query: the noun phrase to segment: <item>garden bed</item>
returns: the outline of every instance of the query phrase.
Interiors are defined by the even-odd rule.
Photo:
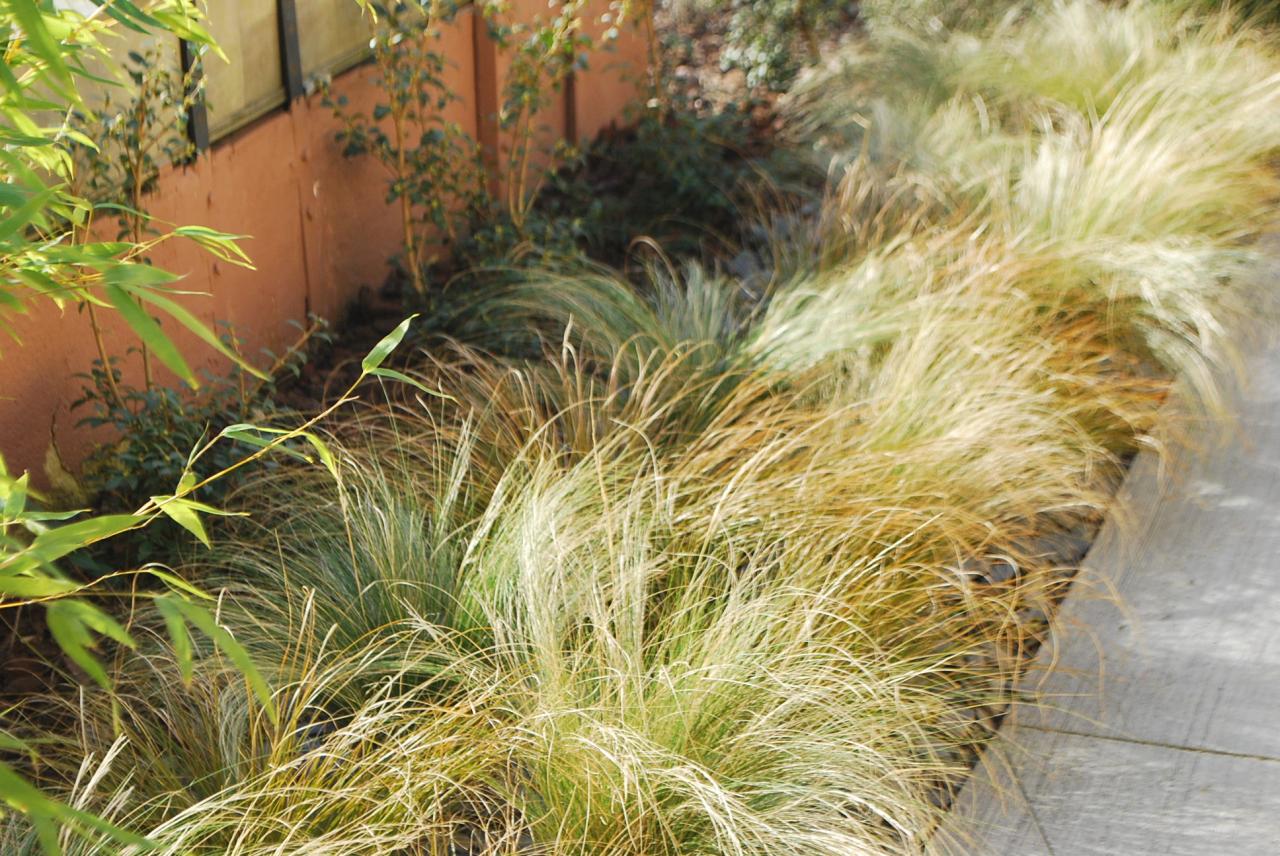
[[[555,250],[480,270],[428,303],[429,329],[326,428],[326,466],[281,465],[250,477],[231,498],[252,516],[227,522],[212,550],[186,554],[181,575],[218,595],[217,617],[262,667],[274,704],[269,711],[212,644],[180,657],[159,614],[133,614],[141,650],[116,657],[113,692],[86,687],[29,698],[14,715],[19,730],[44,740],[39,780],[71,802],[148,836],[168,853],[636,854],[921,853],[982,743],[998,725],[1136,450],[1200,423],[1170,424],[1159,408],[1176,382],[1210,419],[1221,398],[1212,378],[1231,363],[1230,319],[1251,311],[1232,281],[1252,259],[1249,238],[1273,224],[1280,68],[1269,34],[1225,16],[1179,16],[1165,7],[1075,1],[997,21],[896,16],[864,3],[869,29],[804,77],[750,133],[777,132],[769,177],[738,196],[692,182],[707,151],[737,180],[765,161],[708,144],[685,164],[689,187],[654,184],[716,219],[716,236],[675,256],[633,250],[614,222],[577,234],[624,270]],[[637,186],[673,128],[705,144],[706,115],[642,122],[548,184],[548,221],[603,185],[604,164],[638,149],[636,176],[603,210],[652,211]],[[292,392],[300,403],[330,401],[392,316],[373,314]],[[0,846],[22,853],[35,839],[19,820],[0,831]],[[67,850],[88,853],[107,845],[91,831]]]

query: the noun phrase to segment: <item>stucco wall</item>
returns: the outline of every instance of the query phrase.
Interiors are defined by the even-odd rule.
[[[197,293],[182,300],[209,323],[229,322],[244,341],[247,355],[285,348],[298,334],[289,321],[304,321],[309,312],[340,322],[342,309],[367,285],[377,287],[385,277],[387,260],[400,250],[397,210],[386,204],[386,175],[372,159],[344,159],[333,136],[339,125],[317,95],[268,116],[220,142],[191,165],[169,171],[147,206],[156,218],[174,223],[199,224],[250,237],[242,243],[257,268],[249,271],[214,259],[186,242],[175,241],[156,249],[154,263],[185,277],[176,287]],[[44,301],[33,305],[30,314],[10,319],[23,344],[0,343],[0,450],[12,470],[30,469],[38,480],[51,439],[70,466],[110,436],[74,425],[85,414],[68,410],[86,383],[75,375],[88,371],[97,355],[87,317],[72,307],[62,311]],[[449,117],[491,146],[495,140],[490,118],[496,108],[505,61],[470,15],[461,17],[445,40],[452,86],[462,97],[448,108]],[[644,43],[635,33],[625,33],[605,59],[577,77],[572,111],[560,92],[543,119],[555,134],[563,134],[571,111],[580,135],[589,135],[623,113],[644,60]],[[112,313],[100,314],[109,352],[122,358],[129,382],[141,385],[141,367],[137,354],[125,355],[136,341]],[[371,66],[359,66],[332,82],[336,94],[345,94],[354,108],[371,109],[377,98]],[[221,373],[227,369],[209,348],[166,324],[193,366]],[[514,14],[531,16],[546,5],[540,0],[519,0]],[[159,379],[173,381],[160,369]]]

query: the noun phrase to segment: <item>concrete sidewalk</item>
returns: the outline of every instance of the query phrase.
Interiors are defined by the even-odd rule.
[[[1241,438],[1201,453],[1183,452],[1165,484],[1158,478],[1156,457],[1140,455],[1125,485],[1129,516],[1122,528],[1108,522],[1085,562],[1087,577],[1114,587],[1120,606],[1089,586],[1074,586],[1059,617],[1059,644],[1045,648],[1029,680],[1048,708],[1018,710],[989,749],[936,842],[938,852],[1001,856],[1272,856],[1280,855],[1280,347],[1271,345],[1249,360],[1250,384],[1240,400]]]

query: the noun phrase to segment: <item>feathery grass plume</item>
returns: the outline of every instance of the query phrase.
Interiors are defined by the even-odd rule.
[[[1127,91],[1099,123],[1064,123],[1035,142],[1025,160],[1005,175],[993,175],[986,187],[993,220],[1008,232],[1014,253],[1043,262],[1044,268],[1023,287],[1047,296],[1054,291],[1071,293],[1080,312],[1092,311],[1106,322],[1111,341],[1147,357],[1190,387],[1192,399],[1215,411],[1221,409],[1218,377],[1237,368],[1231,333],[1250,308],[1241,288],[1232,285],[1257,259],[1248,242],[1275,222],[1274,205],[1280,186],[1267,162],[1280,130],[1280,121],[1268,130],[1251,116],[1253,111],[1280,109],[1280,73],[1262,90],[1247,92],[1217,121],[1183,119],[1182,99],[1162,93],[1154,84]]]
[[[569,471],[582,460],[609,448],[613,469],[625,474],[627,457],[654,453],[665,426],[684,433],[691,429],[668,412],[684,400],[667,376],[683,357],[655,363],[653,384],[644,372],[624,388],[584,370],[572,359],[515,369],[459,349],[454,360],[440,360],[420,376],[452,397],[373,406],[352,417],[329,442],[340,473],[336,480],[320,469],[293,468],[250,483],[241,492],[255,513],[231,526],[228,538],[190,570],[225,597],[223,616],[246,646],[268,662],[278,661],[304,640],[309,648],[350,648],[409,626],[437,626],[445,640],[437,657],[415,656],[411,669],[388,647],[388,663],[365,663],[361,686],[391,671],[427,683],[446,670],[450,659],[483,649],[491,642],[485,626],[463,595],[474,563],[469,557],[507,516],[532,513],[522,502],[527,480],[542,468]]]
[[[914,380],[924,376],[925,366],[898,367],[885,358],[913,345],[923,346],[936,332],[938,347],[955,349],[965,367],[965,354],[979,348],[994,354],[1048,355],[1041,386],[1058,391],[1063,415],[1073,419],[1086,401],[1103,402],[1129,433],[1148,420],[1158,384],[1133,376],[1142,369],[1127,353],[1105,343],[1096,303],[1078,303],[1078,295],[1043,281],[1046,261],[1011,249],[1008,242],[960,227],[934,229],[884,242],[841,264],[778,288],[750,332],[746,349],[762,372],[788,376],[788,384],[825,404],[840,406],[850,400],[850,390],[899,376],[909,398]],[[1092,417],[1090,428],[1113,435],[1114,429]],[[961,400],[967,385],[957,382],[954,393]],[[1068,375],[1079,375],[1069,386],[1063,381]]]
[[[687,370],[713,372],[734,368],[734,348],[749,317],[753,301],[738,283],[713,275],[691,262],[681,271],[651,265],[647,266],[643,292],[610,270],[597,268],[566,274],[549,271],[528,272],[517,281],[483,293],[465,308],[465,327],[482,345],[497,346],[521,333],[536,332],[545,343],[559,346],[569,330],[586,357],[605,363],[624,361],[608,367],[630,381],[654,352],[671,353],[683,349],[700,353]]]
[[[989,123],[1017,133],[1035,131],[1045,111],[1102,117],[1127,90],[1154,81],[1211,117],[1220,104],[1274,76],[1276,52],[1268,31],[1254,27],[1228,11],[1183,10],[1178,3],[1106,3],[1099,0],[1059,0],[1025,7],[1021,14],[1008,14],[995,26],[974,31],[943,27],[931,37],[919,30],[891,27],[873,30],[870,38],[850,45],[810,73],[789,95],[788,118],[807,138],[824,138],[836,148],[857,152],[866,138],[884,155],[910,150],[911,134],[949,100],[981,98]]]
[[[887,589],[869,585],[885,568],[864,561],[851,568],[814,544],[766,549],[733,527],[687,536],[686,489],[643,451],[620,441],[603,444],[568,468],[554,459],[514,462],[465,541],[452,598],[481,617],[489,643],[473,654],[440,640],[455,632],[425,616],[388,625],[340,650],[336,632],[307,633],[302,625],[334,619],[316,602],[334,590],[322,586],[289,602],[274,624],[299,639],[278,666],[280,727],[247,713],[242,683],[213,659],[199,660],[192,691],[183,690],[172,661],[155,655],[121,676],[119,701],[126,740],[80,798],[153,837],[166,853],[373,853],[424,850],[464,834],[491,853],[613,854],[766,853],[804,849],[833,854],[915,852],[939,812],[930,796],[960,770],[959,746],[975,736],[965,711],[995,697],[967,656],[979,650],[984,636],[934,635],[938,618],[903,605],[936,601],[936,580],[902,575]],[[101,757],[116,737],[111,698],[93,692],[76,712],[83,723],[62,758]],[[898,609],[914,613],[916,633],[886,645],[878,622]],[[442,650],[453,650],[447,674],[425,682]],[[936,604],[933,612],[957,621],[966,608]],[[403,570],[386,562],[369,565],[371,577]],[[223,615],[245,637],[230,603]],[[347,593],[353,610],[364,595]]]
[[[1009,20],[985,35],[954,33],[938,41],[898,32],[879,35],[844,52],[796,91],[790,111],[800,132],[849,160],[861,155],[890,166],[905,164],[926,176],[953,177],[962,192],[975,184],[981,198],[982,165],[996,152],[1038,147],[1037,140],[1068,122],[1067,137],[1093,132],[1127,140],[1139,171],[1143,155],[1178,156],[1194,170],[1255,169],[1275,150],[1275,104],[1280,95],[1280,58],[1266,33],[1244,25],[1228,13],[1202,15],[1173,12],[1170,4],[1138,3],[1110,4],[1092,0],[1061,0]],[[1218,210],[1238,199],[1239,189],[1228,181]],[[1185,214],[1204,200],[1193,194],[1192,200],[1175,208]],[[1012,168],[997,156],[993,174],[1001,176]],[[1163,212],[1149,209],[1145,223]],[[1127,194],[1111,193],[1113,200],[1122,203]],[[1252,199],[1267,196],[1266,183]]]
[[[932,39],[911,33],[880,33],[837,69],[819,75],[796,107],[810,129],[847,154],[823,227],[831,231],[829,259],[875,253],[875,242],[908,240],[928,226],[987,235],[1027,265],[1018,288],[1053,306],[1068,294],[1075,313],[1099,318],[1107,345],[1139,354],[1162,371],[1177,375],[1206,409],[1221,408],[1216,377],[1236,366],[1228,330],[1246,309],[1239,290],[1228,285],[1255,259],[1249,241],[1273,225],[1280,188],[1270,164],[1280,132],[1280,59],[1263,35],[1224,13],[1191,16],[1157,4],[1105,4],[1089,0],[1065,0],[1009,20],[981,35],[958,33]]]
[[[639,286],[603,269],[529,275],[474,297],[459,330],[501,357],[451,342],[423,359],[417,376],[450,399],[418,399],[407,385],[334,430],[338,476],[288,468],[241,491],[254,511],[194,571],[221,594],[220,618],[257,657],[276,688],[278,725],[249,704],[243,678],[206,649],[188,676],[155,635],[141,656],[121,657],[115,695],[95,689],[28,700],[24,730],[46,748],[43,779],[70,801],[150,836],[171,855],[450,853],[549,856],[920,852],[986,715],[1008,703],[1020,654],[1063,582],[1044,537],[1105,510],[1120,456],[1159,425],[1155,414],[1175,371],[1211,406],[1215,373],[1230,362],[1230,321],[1247,307],[1235,284],[1280,190],[1268,167],[1280,126],[1280,62],[1259,33],[1224,16],[1184,15],[1146,5],[1068,0],[979,22],[961,7],[958,28],[874,25],[868,42],[809,82],[792,109],[833,156],[833,189],[809,236],[804,215],[778,223],[779,260],[768,286],[688,269],[653,268]],[[0,831],[4,852],[34,852],[29,830],[13,818]]]
[[[896,318],[871,316],[871,323],[849,325],[854,347],[835,349],[830,344],[843,330],[827,329],[823,345],[801,335],[808,348],[774,338],[772,357],[812,361],[817,395],[809,403],[762,414],[758,424],[727,425],[722,431],[709,431],[684,464],[716,475],[705,479],[712,494],[699,507],[765,530],[794,528],[796,538],[811,539],[818,549],[846,548],[848,557],[873,555],[893,544],[908,545],[922,567],[943,569],[990,549],[1009,550],[1049,513],[1087,513],[1101,506],[1098,480],[1115,466],[1110,451],[1084,426],[1084,417],[1112,426],[1118,417],[1094,412],[1108,378],[1094,366],[1072,366],[1077,353],[992,298],[982,301],[946,292],[917,300]],[[1127,419],[1136,405],[1125,395],[1114,404]],[[732,441],[740,433],[749,437],[751,449]],[[813,319],[798,317],[796,327]]]
[[[976,737],[970,711],[1007,699],[1007,651],[1021,634],[1019,614],[1040,581],[982,584],[963,560],[1015,544],[1039,517],[1086,508],[1090,456],[1106,460],[1054,405],[1054,337],[1022,354],[1029,325],[1011,309],[1002,316],[935,283],[920,288],[907,270],[876,294],[876,307],[921,298],[864,364],[838,352],[795,361],[785,370],[795,387],[722,411],[691,449],[660,456],[624,422],[568,457],[553,443],[527,442],[516,455],[477,447],[485,431],[425,414],[367,421],[350,432],[379,438],[341,454],[343,479],[330,489],[302,474],[252,489],[269,510],[262,546],[233,545],[218,561],[234,575],[222,615],[246,645],[278,662],[277,682],[295,696],[316,662],[335,676],[279,705],[289,724],[278,732],[245,717],[242,688],[225,672],[199,673],[194,694],[183,696],[170,663],[160,691],[137,675],[128,755],[111,761],[123,776],[163,757],[155,790],[124,796],[129,780],[101,777],[113,813],[178,853],[393,852],[465,835],[495,853],[915,852],[938,813],[932,798],[961,769],[960,747]],[[85,753],[106,751],[112,715],[101,701],[86,719]],[[298,746],[329,720],[339,728],[318,747]],[[148,705],[159,703],[181,721],[175,730]]]
[[[706,539],[701,550],[682,539],[678,490],[657,468],[638,466],[630,478],[620,475],[612,453],[585,460],[570,473],[551,472],[528,483],[523,516],[505,517],[471,560],[478,566],[508,569],[476,594],[487,605],[499,648],[526,677],[512,694],[511,766],[521,772],[522,787],[510,795],[528,824],[532,853],[587,854],[773,853],[800,850],[831,854],[913,852],[935,814],[928,794],[955,771],[947,752],[968,729],[946,699],[961,659],[953,650],[916,659],[879,647],[877,630],[840,617],[845,598],[859,599],[859,589],[833,577],[827,590],[800,586],[799,578],[825,576],[789,567],[790,556],[737,550],[732,533]]]
[[[1105,362],[1120,358],[1080,332],[1092,326],[1051,321],[1061,310],[1026,299],[1010,301],[1007,291],[1018,284],[1007,257],[958,234],[886,249],[849,268],[810,283],[780,288],[743,338],[736,361],[767,381],[766,392],[731,398],[692,434],[694,449],[712,451],[694,481],[742,494],[738,463],[779,458],[800,471],[828,474],[839,489],[866,498],[873,509],[890,508],[900,515],[897,525],[846,526],[859,516],[837,500],[831,507],[851,516],[832,520],[808,507],[823,489],[805,496],[782,469],[778,494],[797,500],[800,521],[810,514],[821,523],[805,535],[825,546],[828,525],[835,531],[909,533],[919,530],[924,520],[964,513],[967,506],[1007,493],[1009,506],[998,514],[974,515],[930,562],[954,566],[973,550],[1012,550],[1017,538],[1000,531],[1008,525],[1024,536],[1044,512],[1086,513],[1102,502],[1095,492],[1112,466],[1108,451],[1121,452],[1132,428],[1146,420],[1160,395]],[[915,423],[880,423],[899,437],[919,439],[921,431],[953,422],[941,415],[960,409],[956,422],[975,432],[975,444],[950,451],[959,461],[974,455],[973,473],[990,479],[966,486],[931,462],[926,466],[897,465],[933,481],[932,494],[887,498],[876,491],[878,478],[857,467],[868,454],[886,456],[867,429],[870,400],[894,403],[893,419],[913,418]],[[1005,454],[1020,444],[987,443],[983,426],[1021,420],[1027,413],[1041,420],[1028,428],[1027,447],[1044,458]],[[610,279],[573,284],[565,289],[577,304],[594,304],[599,293],[635,306],[641,303],[625,283]],[[633,313],[607,327],[622,334],[594,338],[596,351],[624,348],[633,340]],[[1005,487],[1019,479],[1023,485],[1048,486],[1045,495],[1017,504],[1026,494]],[[738,510],[735,517],[759,527],[760,509]],[[831,433],[811,449],[804,446],[817,425]],[[884,544],[861,542],[849,552],[882,550]],[[885,382],[901,383],[901,388],[878,391]],[[1054,337],[1054,325],[1065,328],[1062,340]],[[1098,435],[1086,434],[1078,416]]]
[[[384,647],[413,651],[415,640],[391,633],[356,650],[297,651],[274,695],[282,718],[276,726],[248,704],[242,675],[211,657],[198,660],[188,689],[173,658],[159,651],[140,657],[118,675],[118,693],[86,689],[80,700],[59,700],[65,710],[41,712],[42,725],[54,714],[74,718],[74,727],[43,734],[54,768],[42,770],[51,787],[57,778],[70,803],[99,813],[152,839],[159,849],[135,851],[92,839],[64,841],[64,852],[86,856],[105,852],[258,856],[269,854],[381,854],[397,852],[445,852],[451,838],[490,822],[488,814],[496,810],[489,785],[503,758],[479,692],[460,705],[423,690],[404,690],[405,682],[390,676],[352,708],[338,702],[369,665],[389,659]],[[0,833],[5,853],[40,853],[30,832],[15,818]],[[468,682],[471,687],[501,688],[492,676]]]
[[[465,312],[472,337],[483,344],[498,345],[513,338],[509,330],[535,331],[543,345],[542,366],[521,364],[541,394],[551,396],[553,420],[588,412],[595,413],[597,429],[625,423],[659,446],[672,447],[697,434],[722,409],[739,407],[768,391],[769,380],[758,377],[743,348],[752,320],[766,296],[739,282],[689,263],[682,271],[650,265],[638,287],[615,272],[599,269],[578,275],[538,272],[479,296]]]
[[[851,564],[868,562],[873,571],[856,581],[850,602],[874,604],[877,638],[946,646],[949,639],[981,636],[1015,653],[1035,630],[1019,617],[1020,610],[1046,604],[1063,578],[1037,573],[1055,561],[1043,547],[1042,535],[1075,526],[1107,509],[1120,455],[1132,448],[1135,432],[1150,431],[1167,383],[1140,377],[1127,355],[1104,344],[1097,321],[1047,307],[1012,287],[1025,275],[1005,254],[969,244],[963,253],[947,242],[948,251],[922,252],[918,241],[815,283],[803,301],[778,294],[761,323],[760,358],[785,361],[795,372],[796,397],[757,407],[752,415],[714,426],[674,465],[697,498],[688,501],[691,525],[735,526],[740,538],[759,537],[762,550],[807,550]],[[979,569],[995,559],[1020,569],[1017,589],[993,596]],[[960,602],[964,612],[947,613]]]
[[[401,442],[377,453],[337,447],[341,478],[335,483],[327,474],[300,469],[245,488],[258,494],[256,514],[233,531],[232,538],[203,560],[205,584],[225,594],[224,618],[247,647],[267,662],[278,662],[295,648],[350,650],[412,627],[438,628],[440,649],[432,654],[418,652],[411,658],[392,646],[381,647],[387,662],[365,661],[352,689],[358,694],[390,673],[428,684],[449,673],[453,662],[484,646],[486,638],[468,636],[474,625],[457,601],[458,569],[471,523],[492,488],[475,478],[475,439],[464,422],[455,436],[431,435],[424,446]]]
[[[1237,95],[1236,86],[1250,88],[1275,73],[1275,51],[1268,33],[1238,18],[1231,10],[1184,9],[1177,3],[1160,2],[1104,3],[1097,0],[1055,0],[1020,18],[1010,18],[980,39],[978,48],[955,53],[953,86],[960,92],[982,95],[998,105],[1007,122],[1027,117],[1023,105],[1056,106],[1085,115],[1102,116],[1131,88],[1157,81],[1211,115],[1222,100]]]
[[[859,14],[870,30],[877,35],[887,30],[902,30],[935,35],[957,30],[969,31],[980,30],[991,25],[1003,16],[1014,14],[1020,9],[1031,4],[1014,0],[862,0],[858,5]]]
[[[443,646],[439,658],[417,657],[413,667],[427,669],[416,678],[427,682],[449,659],[488,645],[487,633],[460,598],[463,574],[478,528],[509,513],[532,466],[568,468],[603,444],[646,451],[667,420],[683,427],[667,413],[680,394],[650,396],[648,375],[643,373],[622,390],[612,381],[583,370],[571,351],[558,363],[507,365],[458,347],[449,358],[439,357],[417,374],[426,383],[447,393],[449,399],[397,399],[358,411],[329,440],[340,475],[336,480],[320,469],[294,468],[249,483],[240,493],[255,511],[250,518],[234,523],[227,538],[191,569],[211,588],[225,593],[224,617],[248,647],[273,662],[306,637],[310,646],[346,649],[408,626],[435,625],[458,647]],[[394,657],[380,668],[366,663],[366,681],[406,668]],[[656,365],[654,386],[664,387],[666,366]],[[304,623],[298,605],[305,602],[311,612]]]

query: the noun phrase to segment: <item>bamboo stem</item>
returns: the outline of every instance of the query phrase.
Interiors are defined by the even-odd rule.
[[[135,109],[135,120],[137,128],[137,144],[136,151],[130,159],[130,193],[131,211],[126,215],[129,221],[131,239],[135,245],[142,245],[144,237],[142,199],[142,182],[143,160],[146,156],[148,132],[146,101],[149,92],[145,76]],[[150,393],[154,387],[154,379],[150,351],[144,340],[141,344],[141,355],[145,389]]]
[[[90,323],[95,343],[106,379],[108,388],[113,399],[112,406],[124,408],[124,401],[115,379],[113,366],[108,356],[100,325],[98,321],[94,304],[90,301],[86,301]]]

